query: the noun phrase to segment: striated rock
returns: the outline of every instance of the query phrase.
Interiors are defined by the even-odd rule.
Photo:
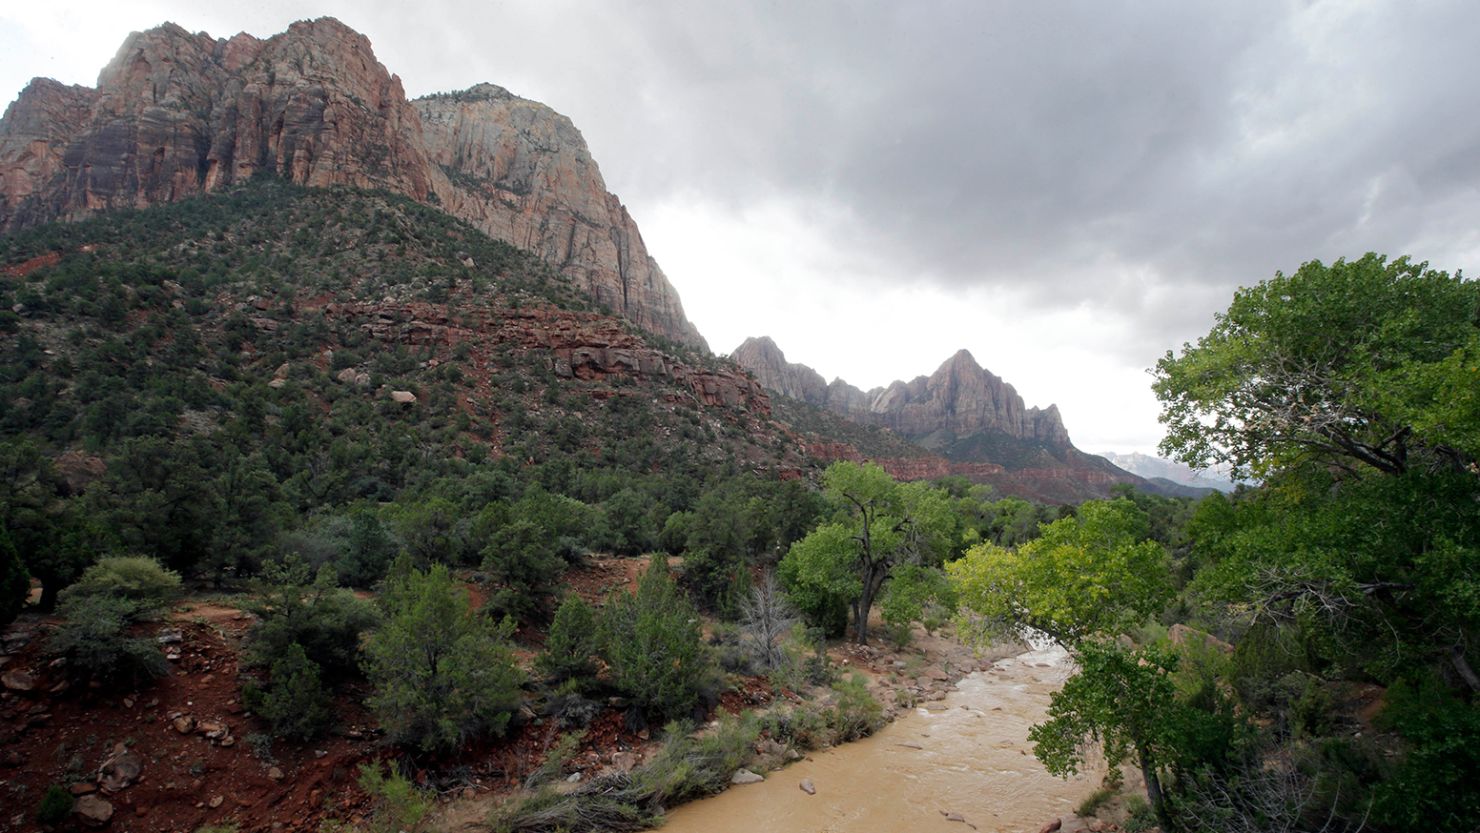
[[[438,196],[444,209],[492,235],[535,253],[558,268],[591,297],[644,328],[690,345],[707,349],[701,335],[685,317],[677,293],[648,252],[636,225],[618,198],[609,192],[580,132],[569,119],[541,103],[523,99],[498,86],[484,83],[460,92],[425,97],[411,102],[420,114],[426,150],[447,177],[445,188],[438,179]]]
[[[385,189],[439,207],[496,237],[539,254],[590,296],[652,332],[707,351],[703,338],[686,318],[676,292],[646,249],[636,225],[617,197],[609,193],[580,133],[564,115],[487,83],[460,93],[407,101],[401,82],[376,60],[368,39],[331,17],[293,23],[287,32],[262,40],[245,33],[223,40],[168,24],[130,35],[92,89],[36,78],[0,118],[0,234],[56,220],[77,220],[97,211],[145,207],[210,192],[265,172],[314,188],[338,185]],[[266,329],[276,323],[262,318],[253,322]]]

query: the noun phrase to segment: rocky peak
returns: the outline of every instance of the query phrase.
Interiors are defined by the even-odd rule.
[[[384,189],[437,205],[499,238],[539,254],[594,298],[645,329],[706,350],[708,346],[684,314],[676,292],[646,250],[637,227],[617,197],[609,193],[579,131],[564,116],[490,83],[460,93],[407,102],[400,80],[376,60],[369,39],[332,17],[294,23],[286,32],[263,40],[244,33],[222,40],[170,24],[131,34],[91,89],[34,81],[0,120],[0,233],[56,220],[76,220],[94,212],[181,200],[267,172],[307,186],[345,185]]]
[[[816,405],[825,405],[828,399],[829,389],[823,377],[810,367],[787,362],[784,354],[769,336],[747,338],[731,355],[731,359],[751,372],[763,387],[789,397]]]

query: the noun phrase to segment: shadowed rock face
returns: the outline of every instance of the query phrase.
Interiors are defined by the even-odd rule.
[[[91,89],[37,78],[0,118],[0,233],[57,220],[77,220],[97,211],[142,207],[186,198],[265,173],[310,186],[381,188],[439,206],[494,236],[539,254],[589,294],[647,330],[707,350],[619,199],[609,194],[582,138],[570,121],[540,104],[519,99],[490,84],[463,93],[407,102],[401,82],[376,60],[367,38],[331,18],[295,23],[285,33],[263,40],[244,34],[221,40],[168,24],[130,36]]]

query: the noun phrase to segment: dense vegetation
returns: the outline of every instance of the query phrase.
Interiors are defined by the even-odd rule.
[[[706,741],[675,732],[649,767],[564,794],[541,793],[496,821],[507,829],[627,829],[656,820],[666,803],[718,790],[759,731],[806,746],[867,735],[880,715],[860,680],[839,681],[819,649],[829,635],[869,642],[872,609],[895,642],[952,618],[964,636],[991,640],[1031,630],[1068,648],[1079,666],[1031,737],[1051,772],[1076,772],[1089,748],[1141,770],[1149,804],[1131,821],[1170,830],[1473,829],[1480,824],[1480,678],[1472,667],[1480,606],[1480,297],[1476,283],[1397,259],[1310,264],[1239,293],[1208,335],[1159,361],[1154,372],[1171,454],[1193,465],[1225,464],[1259,484],[1195,502],[1131,492],[1073,507],[1043,507],[959,480],[900,484],[874,464],[838,463],[809,480],[791,437],[766,416],[710,407],[660,377],[557,378],[550,355],[505,340],[412,338],[393,307],[447,321],[495,321],[520,309],[579,310],[587,305],[547,266],[434,211],[388,195],[259,181],[219,196],[23,233],[0,245],[0,624],[20,613],[31,576],[41,581],[40,607],[63,615],[47,646],[73,676],[145,685],[165,668],[157,645],[140,635],[189,582],[250,593],[258,617],[245,659],[256,679],[242,695],[273,735],[304,742],[333,729],[333,699],[346,684],[361,685],[389,740],[431,758],[505,731],[528,694],[562,729],[579,730],[606,701],[627,705],[632,725],[704,718],[728,683],[724,671],[768,675],[780,688],[833,685],[831,705],[726,725]],[[653,556],[636,589],[592,604],[566,591],[565,573],[594,552]],[[425,812],[411,784],[376,767],[363,778],[390,820]],[[889,433],[831,425],[828,432],[894,457],[908,454]],[[530,668],[516,663],[513,638],[517,628],[548,633]],[[663,344],[674,360],[709,368],[715,360]],[[792,403],[792,423],[838,421]],[[345,303],[371,304],[370,319],[330,311]],[[1374,719],[1354,707],[1361,692],[1382,703]],[[720,620],[706,640],[700,614]]]

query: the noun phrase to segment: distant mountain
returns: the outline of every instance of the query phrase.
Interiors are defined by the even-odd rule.
[[[996,486],[1007,493],[1056,502],[1071,502],[1108,495],[1116,484],[1126,483],[1161,494],[1184,494],[1180,487],[1153,484],[1097,456],[1087,454],[1074,447],[1056,406],[1028,408],[1013,386],[980,366],[967,350],[958,351],[931,374],[864,392],[838,378],[829,384],[813,368],[790,362],[770,337],[748,338],[729,357],[752,373],[764,388],[861,425],[883,428],[928,454],[875,458],[899,477],[914,478],[956,474]],[[874,456],[845,442],[830,450],[815,442],[813,451],[821,456]],[[836,430],[822,436],[838,436]]]
[[[1234,491],[1235,485],[1231,480],[1215,471],[1197,471],[1183,464],[1141,453],[1119,454],[1112,452],[1101,452],[1100,455],[1121,468],[1148,479],[1161,479],[1187,487],[1213,489],[1227,493]]]
[[[58,220],[78,220],[105,210],[147,207],[209,193],[264,175],[316,187],[336,185],[383,189],[435,206],[494,237],[536,254],[585,294],[646,330],[686,345],[708,350],[696,328],[686,319],[678,295],[647,251],[635,223],[605,182],[579,131],[568,119],[543,104],[519,98],[492,83],[408,102],[400,80],[376,60],[368,39],[331,17],[293,23],[287,32],[263,39],[243,33],[224,40],[169,24],[131,34],[91,89],[39,78],[31,82],[0,120],[0,235]]]

